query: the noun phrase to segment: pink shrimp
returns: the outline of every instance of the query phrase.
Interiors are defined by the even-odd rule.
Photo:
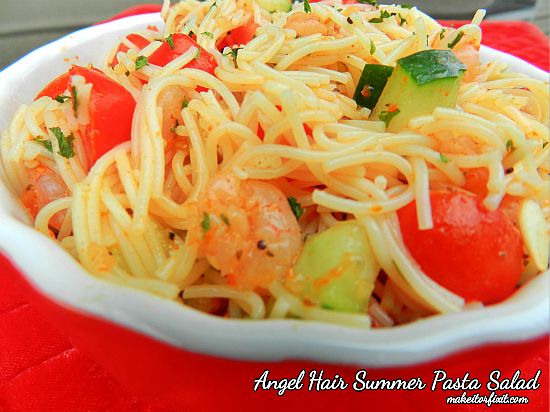
[[[199,209],[202,220],[200,248],[213,267],[220,270],[230,285],[247,290],[266,289],[270,283],[283,277],[291,267],[300,249],[301,239],[300,228],[284,194],[277,188],[269,183],[252,180],[242,181],[230,174],[222,174],[212,179],[203,198],[199,200]]]
[[[464,32],[462,35],[459,34],[458,42],[451,48],[455,56],[468,68],[464,76],[464,81],[470,82],[475,80],[479,72],[480,63],[479,54],[480,45],[478,41]],[[457,30],[450,28],[444,31],[444,36],[436,36],[432,46],[435,49],[445,49],[449,47],[449,42],[456,38],[453,34]]]

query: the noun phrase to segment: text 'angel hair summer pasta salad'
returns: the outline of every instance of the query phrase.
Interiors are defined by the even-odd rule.
[[[548,268],[550,206],[548,84],[513,72],[500,62],[479,63],[482,11],[460,29],[445,28],[414,7],[339,0],[293,3],[288,0],[184,0],[163,6],[164,29],[152,26],[113,41],[113,51],[102,67],[76,65],[44,87],[33,102],[19,109],[1,139],[1,159],[8,178],[39,231],[53,238],[96,277],[150,292],[211,314],[229,318],[299,318],[363,327],[389,327],[433,315],[498,303]]]

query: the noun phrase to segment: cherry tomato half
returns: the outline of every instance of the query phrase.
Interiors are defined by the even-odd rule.
[[[149,63],[159,66],[164,66],[177,58],[186,52],[192,47],[198,48],[199,52],[195,58],[191,62],[184,66],[186,68],[191,68],[205,71],[213,75],[217,64],[216,60],[211,54],[207,52],[192,39],[187,35],[180,33],[174,33],[172,36],[173,49],[171,44],[164,40],[162,45],[147,59]]]
[[[227,34],[221,41],[218,45],[218,50],[222,51],[226,47],[233,47],[248,44],[254,37],[258,25],[252,21],[250,21],[242,26],[236,28],[227,33]]]
[[[149,40],[142,36],[134,33],[127,36],[126,38],[131,42],[137,47],[137,51],[141,51],[150,44]],[[119,47],[118,47],[110,67],[115,67],[118,63],[117,52],[126,52],[130,49],[125,43],[120,43]]]
[[[132,95],[123,87],[108,77],[99,70],[76,66],[72,66],[67,73],[60,76],[49,84],[36,97],[48,96],[54,98],[66,92],[71,89],[71,76],[78,75],[84,77],[85,81],[92,84],[89,103],[89,112],[90,122],[82,133],[83,144],[87,154],[90,167],[104,154],[120,143],[130,140],[131,134],[132,120],[136,103]]]
[[[519,231],[505,214],[501,210],[489,211],[482,205],[480,197],[462,192],[434,191],[430,195],[434,228],[430,230],[419,230],[417,225],[416,206],[414,202],[398,211],[399,220],[404,241],[411,254],[426,274],[440,284],[469,301],[480,301],[486,304],[499,302],[513,293],[522,275],[523,267],[523,246]]]

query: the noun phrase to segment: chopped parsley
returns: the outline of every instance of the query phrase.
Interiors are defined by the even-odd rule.
[[[411,9],[415,6],[408,4],[401,4],[400,7],[406,9]]]
[[[400,14],[402,13],[398,13],[399,22],[399,26],[403,26],[406,23],[408,23],[406,19],[407,18],[405,18]]]
[[[201,34],[206,36],[212,39],[213,39],[213,34],[210,32],[204,31],[206,32],[202,32]]]
[[[136,60],[135,64],[136,70],[139,70],[148,65],[148,60],[146,56],[139,56]]]
[[[34,141],[38,143],[47,149],[48,151],[53,153],[52,143],[50,140],[46,139],[35,138]]]
[[[449,163],[449,159],[444,155],[446,154],[440,153],[440,160],[444,163]]]
[[[197,58],[199,58],[201,53],[201,49],[199,47],[198,50],[194,58],[195,61],[199,59]]]
[[[297,199],[291,196],[287,199],[292,211],[295,216],[298,221],[302,215],[304,211]]]
[[[453,49],[460,41],[464,35],[464,33],[463,31],[459,31],[459,32],[452,42],[448,43],[448,45],[449,49]]]
[[[372,23],[383,23],[384,19],[386,19],[396,15],[396,13],[390,13],[386,10],[382,10],[380,14],[380,17],[374,18],[372,18],[367,22]]]
[[[71,90],[72,92],[72,94],[73,110],[76,115],[78,108],[78,95],[77,90],[75,86],[72,86]]]
[[[58,141],[59,149],[59,154],[67,159],[75,156],[74,148],[73,145],[74,137],[73,135],[65,136],[59,127],[50,128],[50,130],[54,135]]]
[[[543,150],[548,144],[548,142],[544,142],[542,146]]]
[[[376,47],[375,43],[371,40],[370,41],[370,54],[373,55],[376,51]]]
[[[237,59],[239,50],[243,49],[241,48],[243,47],[239,47],[235,48],[232,48],[229,52],[222,54],[225,56],[229,56],[230,54],[233,58],[235,68],[238,68],[238,63]]]
[[[59,95],[55,97],[55,100],[60,103],[64,103],[66,101],[71,99],[71,97],[69,96],[63,95]]]
[[[171,50],[174,50],[175,46],[174,47],[173,36],[171,33],[166,39],[166,41],[170,47]]]
[[[221,214],[220,217],[223,222],[228,226],[230,226],[230,222],[228,217],[224,214]]]
[[[368,4],[373,6],[378,7],[378,3],[377,0],[357,0],[358,2],[359,3],[364,4]]]
[[[306,13],[310,13],[311,11],[311,7],[309,1],[310,0],[304,0],[304,12]]]
[[[515,150],[516,148],[512,140],[508,140],[506,143],[506,150],[510,152]]]
[[[186,97],[185,97],[182,103],[182,104],[181,108],[183,109],[188,107],[189,103],[189,102]]]
[[[442,40],[445,36],[445,32],[446,32],[445,28],[443,28],[440,33],[439,36],[440,40]]]
[[[203,217],[203,221],[202,219],[201,226],[202,228],[204,233],[207,233],[210,229],[210,215],[205,212],[204,211]]]
[[[385,123],[387,129],[391,121],[396,115],[400,113],[400,109],[396,109],[392,111],[382,111],[379,115],[379,119]]]

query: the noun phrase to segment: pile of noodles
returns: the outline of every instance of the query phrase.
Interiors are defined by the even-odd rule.
[[[368,63],[394,65],[397,59],[428,48],[441,39],[451,42],[458,31],[447,30],[417,9],[395,6],[343,5],[336,1],[311,4],[311,14],[332,28],[338,28],[333,35],[299,35],[284,25],[291,14],[304,12],[303,4],[295,4],[291,13],[267,13],[252,0],[182,1],[171,6],[166,0],[161,14],[166,22],[163,35],[151,28],[138,33],[154,42],[138,53],[128,39],[122,40],[131,50],[117,53],[118,65],[110,67],[113,56],[106,56],[105,73],[132,93],[137,102],[130,141],[105,154],[88,172],[78,126],[86,122],[87,105],[83,103],[77,115],[56,101],[45,97],[19,109],[1,141],[1,158],[8,177],[18,194],[27,186],[27,169],[41,163],[58,172],[69,189],[69,195],[45,206],[34,221],[37,229],[49,236],[49,220],[58,212],[65,211],[64,222],[55,239],[94,276],[147,291],[201,308],[199,302],[214,298],[228,299],[226,316],[258,318],[297,317],[366,327],[376,325],[389,326],[432,314],[464,310],[464,300],[440,286],[423,273],[407,251],[401,238],[395,211],[416,200],[421,228],[432,227],[429,188],[465,185],[464,170],[484,167],[490,172],[485,207],[495,210],[506,194],[537,201],[547,222],[550,214],[548,174],[549,170],[548,84],[508,70],[505,64],[496,60],[484,65],[461,85],[456,109],[437,108],[432,115],[415,118],[401,134],[387,133],[383,122],[368,120],[370,110],[358,106],[352,98],[363,67]],[[298,200],[306,212],[300,220],[302,237],[331,228],[343,212],[363,225],[381,269],[366,314],[350,314],[308,306],[277,281],[261,293],[232,287],[208,262],[188,235],[196,216],[196,203],[211,178],[221,171],[229,171],[241,179],[267,180]],[[148,65],[136,72],[136,57],[151,55],[161,43],[158,39],[177,32],[196,34],[198,43],[218,60],[216,76],[195,69],[180,69],[196,57],[195,47],[164,67]],[[167,145],[162,133],[163,114],[158,104],[160,96],[175,85],[184,88],[190,102],[181,111],[183,124],[173,126],[180,143]],[[259,25],[254,39],[236,52],[215,50],[219,37],[251,20]],[[75,157],[67,159],[59,155],[56,139],[51,136],[53,126],[75,136]],[[481,38],[479,25],[483,12],[461,30],[478,44]],[[383,10],[400,15],[378,24],[368,22]],[[52,140],[53,154],[33,140],[37,138]],[[527,266],[524,281],[538,274],[531,266]],[[89,89],[83,86],[79,97],[84,103]],[[312,129],[312,139],[305,135],[304,123]],[[262,141],[257,134],[259,124],[266,133]]]

